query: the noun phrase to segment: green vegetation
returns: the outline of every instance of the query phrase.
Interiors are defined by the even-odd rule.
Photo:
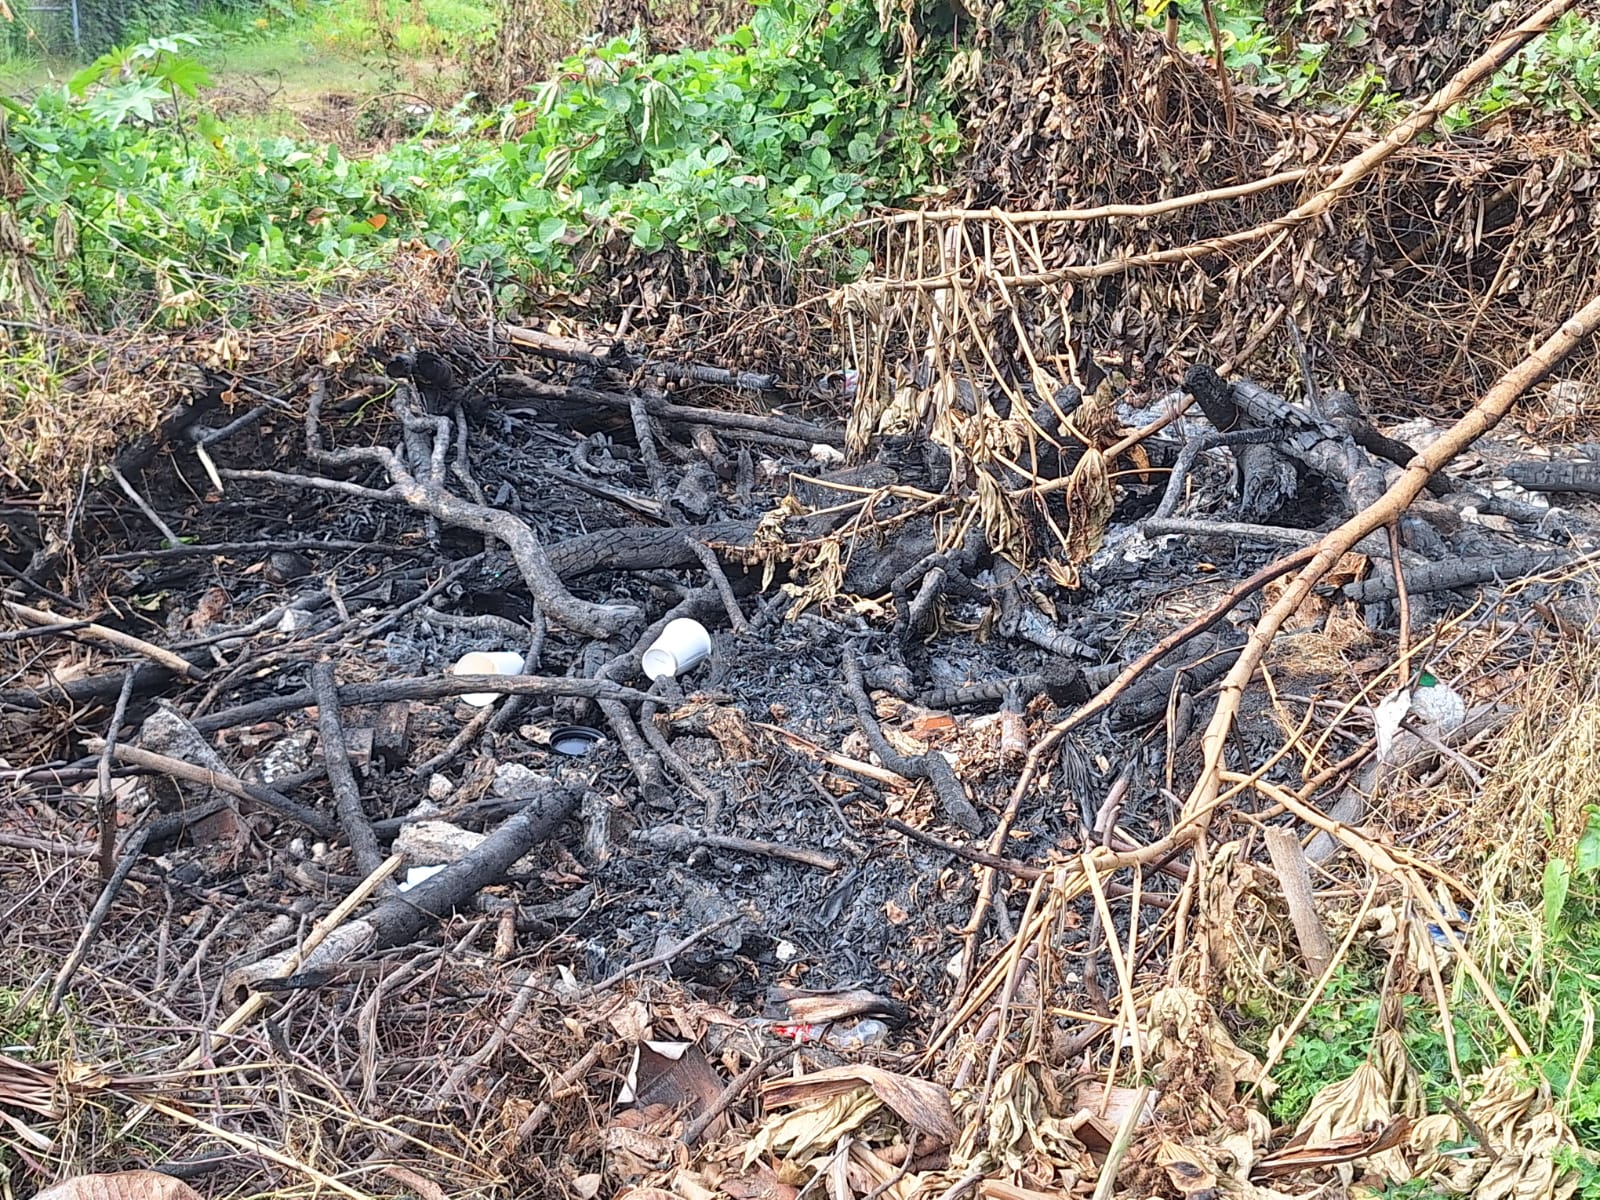
[[[1373,1045],[1379,1020],[1381,970],[1347,965],[1336,972],[1323,999],[1313,1008],[1301,1036],[1289,1046],[1273,1076],[1281,1086],[1269,1106],[1272,1117],[1284,1125],[1300,1120],[1318,1090],[1348,1077],[1367,1059]],[[1448,1042],[1432,1007],[1417,996],[1407,996],[1403,1000],[1404,1024],[1402,1034],[1408,1057],[1430,1095],[1453,1094]],[[1469,1000],[1452,1007],[1457,1061],[1466,1075],[1491,1064],[1500,1049],[1491,1011],[1481,1001]]]
[[[1530,965],[1524,986],[1532,985],[1539,994],[1536,1050],[1540,1052],[1543,1072],[1562,1101],[1566,1120],[1585,1146],[1600,1146],[1600,1067],[1593,1055],[1596,995],[1600,990],[1600,807],[1586,807],[1587,822],[1570,861],[1553,857],[1546,865],[1543,890],[1544,949],[1539,961]]]
[[[1588,825],[1570,861],[1552,858],[1545,872],[1543,927],[1531,921],[1516,945],[1496,956],[1503,962],[1519,964],[1517,974],[1497,980],[1498,993],[1535,1051],[1527,1066],[1546,1080],[1563,1116],[1582,1146],[1600,1146],[1600,1066],[1593,1054],[1596,994],[1600,989],[1600,809],[1590,807]],[[1320,1089],[1349,1077],[1371,1052],[1379,1015],[1382,965],[1354,960],[1338,971],[1273,1075],[1281,1087],[1270,1105],[1273,1118],[1286,1125],[1298,1121]],[[1442,1096],[1457,1100],[1445,1035],[1434,1004],[1417,996],[1406,996],[1403,1034],[1408,1058],[1430,1099]],[[1485,1000],[1468,989],[1450,1001],[1456,1055],[1463,1077],[1494,1064],[1510,1046]],[[1579,1174],[1584,1195],[1600,1198],[1600,1166],[1583,1155],[1571,1155],[1570,1166]]]
[[[59,1036],[61,1020],[48,1018],[44,1013],[42,1003],[35,999],[24,1004],[24,993],[0,989],[0,1053],[15,1053],[21,1048],[35,1045]]]
[[[621,38],[569,57],[532,96],[486,114],[471,107],[459,63],[480,52],[494,21],[475,0],[336,0],[271,0],[263,7],[211,7],[193,31],[166,30],[104,55],[65,86],[43,85],[32,102],[5,101],[4,134],[22,189],[15,211],[52,299],[97,321],[135,295],[164,323],[231,308],[241,285],[289,278],[310,285],[343,271],[374,267],[404,244],[448,251],[513,287],[557,280],[597,264],[596,252],[674,248],[732,259],[752,251],[791,253],[868,205],[904,201],[924,191],[959,149],[958,101],[939,85],[955,39],[938,28],[950,15],[936,0],[919,0],[920,47],[908,63],[897,19],[884,24],[873,0],[763,0],[749,24],[709,49],[648,56]],[[1368,33],[1352,22],[1340,46],[1292,40],[1262,19],[1259,0],[1214,5],[1216,38],[1230,71],[1293,102],[1365,100],[1378,113],[1404,108],[1358,53]],[[1584,115],[1600,104],[1600,26],[1575,14],[1516,60],[1451,120],[1467,126],[1517,106]],[[307,139],[293,112],[330,98],[353,110],[354,147]],[[1106,9],[1087,0],[1045,0],[1041,14],[1065,37],[1100,38]],[[1197,4],[1177,4],[1176,38],[1181,49],[1210,56],[1215,39]],[[1165,29],[1167,0],[1143,0],[1123,19]],[[238,81],[269,78],[280,91],[268,104],[241,101]],[[409,102],[368,109],[380,93],[409,93]],[[1023,4],[1007,19],[1030,23],[1041,10]]]
[[[1170,12],[1177,46],[1186,53],[1213,58],[1219,49],[1227,70],[1244,83],[1261,88],[1285,103],[1363,104],[1374,114],[1404,114],[1404,99],[1389,87],[1380,69],[1364,60],[1362,52],[1373,38],[1369,22],[1358,16],[1339,21],[1336,41],[1305,40],[1291,32],[1313,7],[1307,0],[1290,7],[1291,21],[1267,20],[1265,0],[1230,0],[1212,5],[1215,37],[1200,4],[1191,0],[1136,0],[1124,18],[1147,30],[1167,30]],[[1452,131],[1472,127],[1505,112],[1520,109],[1562,114],[1581,123],[1600,117],[1600,19],[1575,10],[1501,69],[1474,98],[1451,111],[1444,123]],[[1045,0],[1044,10],[1067,36],[1096,38],[1104,21],[1104,5],[1096,0]]]
[[[391,148],[362,157],[281,137],[244,137],[192,101],[211,78],[199,56],[209,37],[175,34],[107,54],[63,88],[44,90],[32,105],[7,100],[6,140],[25,185],[17,213],[37,246],[53,245],[47,272],[60,296],[94,317],[134,295],[157,297],[168,321],[227,305],[237,283],[286,278],[310,280],[347,268],[371,267],[403,242],[454,251],[465,264],[526,281],[570,272],[585,248],[620,241],[646,251],[669,245],[731,258],[753,249],[797,251],[816,230],[873,204],[914,195],[958,145],[952,109],[930,90],[912,107],[888,85],[900,68],[898,36],[880,27],[873,6],[858,0],[821,9],[803,0],[772,0],[743,28],[714,49],[643,58],[622,38],[569,59],[536,96],[484,117],[457,106]],[[72,228],[67,255],[56,231]]]

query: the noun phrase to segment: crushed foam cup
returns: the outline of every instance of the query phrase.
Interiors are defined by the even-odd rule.
[[[524,666],[524,658],[520,653],[509,651],[486,652],[474,651],[463,655],[450,669],[453,675],[516,675],[522,673]],[[501,693],[467,693],[458,698],[473,707],[487,707],[501,697]]]
[[[644,673],[653,681],[683,674],[708,657],[711,649],[711,638],[706,628],[697,621],[686,618],[677,618],[668,623],[657,638],[643,654],[641,664]]]

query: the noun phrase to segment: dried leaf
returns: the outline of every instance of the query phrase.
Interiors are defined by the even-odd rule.
[[[82,1175],[66,1181],[37,1194],[34,1200],[201,1200],[198,1194],[181,1180],[155,1171],[137,1170],[117,1173]]]
[[[799,1193],[799,1189],[780,1180],[774,1172],[764,1164],[756,1164],[753,1168],[741,1175],[723,1177],[719,1184],[721,1191],[734,1200],[795,1200]]]
[[[1064,547],[1070,562],[1075,565],[1088,559],[1100,548],[1114,509],[1114,490],[1110,481],[1104,456],[1096,449],[1090,448],[1083,455],[1070,477],[1064,496],[1068,519]]]
[[[608,1015],[608,1022],[615,1033],[629,1042],[640,1042],[648,1040],[651,1035],[651,1017],[648,1007],[639,1001],[633,1000],[621,1005]]]
[[[1171,1183],[1185,1196],[1204,1196],[1216,1190],[1218,1181],[1216,1165],[1199,1147],[1184,1146],[1169,1140],[1163,1142],[1157,1150],[1155,1160],[1166,1172]]]
[[[1289,1147],[1266,1156],[1257,1163],[1251,1173],[1253,1178],[1266,1178],[1294,1173],[1299,1171],[1351,1163],[1375,1156],[1405,1143],[1410,1130],[1410,1119],[1401,1115],[1380,1128],[1335,1139],[1329,1142]]]
[[[845,1093],[821,1097],[801,1104],[792,1111],[769,1118],[746,1144],[743,1165],[746,1169],[765,1154],[774,1153],[788,1158],[801,1159],[826,1151],[836,1144],[840,1136],[853,1130],[882,1109],[883,1103],[865,1087],[857,1087]]]
[[[850,1094],[863,1087],[915,1129],[935,1136],[946,1142],[952,1141],[958,1133],[948,1091],[939,1084],[898,1074],[865,1064],[856,1064],[827,1069],[801,1078],[770,1081],[762,1086],[763,1099],[770,1105],[781,1106],[804,1103],[809,1100]]]
[[[1389,1084],[1376,1064],[1370,1061],[1361,1065],[1346,1079],[1326,1086],[1313,1098],[1288,1148],[1268,1158],[1264,1163],[1304,1146],[1349,1148],[1351,1139],[1373,1143],[1373,1131],[1386,1131],[1396,1118],[1391,1105]],[[1394,1182],[1407,1182],[1411,1177],[1411,1170],[1398,1146],[1405,1136],[1403,1129],[1398,1137],[1386,1146],[1339,1160],[1342,1164],[1366,1157],[1369,1169]],[[1339,1173],[1348,1181],[1354,1173],[1345,1166]],[[1340,1165],[1336,1163],[1320,1163],[1315,1165]]]

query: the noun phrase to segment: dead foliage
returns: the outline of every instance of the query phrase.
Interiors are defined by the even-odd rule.
[[[636,1200],[795,1200],[809,1188],[836,1197],[1238,1196],[1261,1200],[1420,1183],[1493,1200],[1565,1200],[1573,1185],[1555,1159],[1577,1142],[1547,1090],[1512,1061],[1467,1073],[1451,1058],[1460,1104],[1435,1111],[1404,1048],[1405,995],[1421,996],[1448,1033],[1462,993],[1475,989],[1513,1049],[1529,1044],[1489,979],[1528,937],[1540,871],[1584,830],[1600,711],[1593,625],[1505,599],[1450,616],[1390,656],[1340,592],[1310,595],[1248,686],[1256,739],[1184,750],[1175,710],[1129,741],[1167,739],[1164,829],[1137,828],[1108,793],[1082,845],[1015,836],[1016,806],[1069,811],[1088,797],[1086,756],[1040,704],[980,726],[904,702],[877,705],[893,754],[943,757],[964,780],[1011,783],[1006,719],[1048,734],[1052,754],[1030,758],[993,842],[882,904],[882,921],[909,932],[897,955],[945,971],[949,993],[913,997],[934,1020],[906,1037],[822,1068],[796,1046],[778,1051],[684,983],[620,974],[588,987],[576,978],[584,946],[560,926],[522,963],[480,949],[503,919],[487,909],[441,920],[435,943],[354,962],[348,975],[298,982],[259,1034],[225,1027],[220,995],[200,994],[203,929],[188,964],[170,962],[154,915],[129,924],[117,973],[91,972],[79,999],[103,1031],[137,1005],[220,1037],[225,1054],[184,1041],[190,1101],[176,1102],[149,1080],[70,1075],[0,1058],[0,1100],[15,1138],[68,1166],[79,1146],[33,1128],[107,1129],[138,1114],[184,1150],[222,1142],[290,1188],[329,1193],[624,1195]],[[859,372],[848,437],[857,454],[899,435],[931,437],[953,461],[948,489],[843,485],[857,513],[841,532],[801,545],[784,539],[778,505],[725,557],[765,568],[800,565],[790,611],[879,616],[872,596],[838,602],[852,545],[896,540],[912,516],[934,519],[943,550],[980,528],[997,553],[1071,588],[1110,527],[1118,479],[1146,473],[1117,414],[1121,384],[1152,390],[1204,357],[1281,380],[1300,374],[1286,322],[1300,330],[1312,367],[1391,412],[1420,407],[1436,415],[1477,394],[1574,307],[1595,263],[1582,132],[1482,130],[1480,139],[1400,148],[1319,214],[1245,241],[1327,182],[1321,167],[1380,147],[1381,136],[1342,121],[1291,120],[1152,40],[1125,39],[990,64],[966,207],[883,218],[863,228],[875,271],[843,290],[769,264],[723,269],[674,258],[630,262],[574,296],[545,298],[549,333],[593,332],[593,315],[630,296],[629,319],[681,353],[748,370],[778,362],[807,382],[828,366],[820,296]],[[58,510],[131,428],[153,430],[171,405],[226,378],[216,403],[268,403],[269,419],[295,431],[306,406],[265,381],[360,374],[380,343],[426,332],[492,355],[449,263],[427,258],[381,290],[325,299],[269,297],[248,334],[213,330],[116,345],[86,340],[90,366],[41,359],[40,398],[5,416],[10,475]],[[1383,964],[1379,1028],[1365,1062],[1318,1092],[1295,1129],[1274,1129],[1263,1110],[1285,1053],[1352,952]],[[875,762],[860,738],[828,746],[782,726],[746,721],[722,695],[660,713],[656,731],[698,719],[727,758],[758,759],[776,745],[827,767],[825,802],[870,779],[884,815],[928,818],[927,792]],[[1363,780],[1383,696],[1411,685],[1415,658],[1494,719],[1471,741]],[[54,901],[22,942],[44,960],[86,920],[88,890],[30,862],[4,868]],[[1307,845],[1328,954],[1314,958],[1296,921],[1295,855],[1263,854],[1265,836],[1291,821]],[[303,945],[302,914],[263,896],[250,944]],[[934,928],[918,910],[955,893],[974,898],[970,923]],[[1071,472],[1051,480],[1034,470],[1051,438],[1082,448]],[[1034,417],[1070,384],[1085,395],[1052,435]],[[52,416],[75,386],[96,405],[86,422]],[[559,853],[539,869],[566,886],[584,869]],[[1175,620],[1200,619],[1216,595],[1172,600]],[[1595,366],[1585,351],[1563,368],[1584,397]],[[1342,551],[1325,564],[1340,585],[1365,565]],[[1327,811],[1359,784],[1368,807],[1338,818]],[[1211,791],[1180,799],[1195,775],[1214,768]],[[1073,211],[1111,196],[1139,212]],[[687,944],[646,954],[645,965],[671,964]],[[491,788],[482,772],[460,788],[475,801]],[[793,1053],[795,1078],[761,1078]],[[1571,583],[1564,568],[1531,586]]]
[[[1094,45],[1070,39],[986,63],[973,122],[965,204],[861,221],[873,265],[865,277],[831,294],[841,339],[860,375],[861,398],[851,420],[855,445],[887,432],[922,431],[969,463],[982,518],[998,542],[1023,551],[1017,481],[1004,479],[1022,447],[1049,440],[1036,411],[1069,386],[1096,398],[1108,377],[1152,398],[1196,360],[1221,360],[1260,379],[1298,379],[1307,367],[1387,416],[1453,414],[1582,301],[1600,260],[1589,132],[1566,122],[1531,128],[1503,121],[1465,136],[1398,148],[1378,170],[1348,170],[1382,144],[1359,120],[1285,113],[1246,93],[1220,89],[1210,65],[1173,52],[1159,37],[1123,35]],[[1546,430],[1581,411],[1597,385],[1596,357],[1586,349],[1564,366],[1566,380],[1526,416]],[[1059,531],[1036,549],[1071,562],[1094,544],[1093,520]],[[1074,438],[1103,451],[1119,430],[1074,430]],[[1138,469],[1088,454],[1084,470]],[[1067,491],[1070,501],[1091,484],[1082,478]]]
[[[566,57],[579,51],[585,38],[635,37],[642,56],[684,48],[706,48],[747,21],[752,10],[746,0],[718,0],[714,3],[688,3],[683,0],[530,0],[501,0],[498,6],[499,21],[482,54],[468,64],[469,89],[491,105],[526,97],[529,88],[550,77]]]

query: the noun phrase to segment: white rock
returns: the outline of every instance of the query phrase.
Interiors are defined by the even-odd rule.
[[[811,446],[809,453],[811,458],[816,462],[827,465],[844,463],[846,457],[844,453],[836,447],[823,443],[816,443]]]
[[[288,634],[294,633],[310,625],[312,620],[312,614],[300,609],[290,608],[285,610],[276,627],[277,632]]]
[[[393,844],[394,851],[405,855],[409,862],[421,865],[448,864],[459,860],[474,850],[486,840],[488,835],[463,829],[448,822],[436,820],[422,820],[403,825]],[[512,872],[525,874],[537,871],[539,864],[529,855],[512,865]]]
[[[542,794],[549,788],[549,777],[517,763],[501,763],[496,767],[491,787],[493,794],[501,798],[520,799]]]

